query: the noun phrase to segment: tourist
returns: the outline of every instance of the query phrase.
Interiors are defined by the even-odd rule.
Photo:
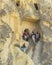
[[[35,36],[36,36],[34,32],[32,32],[32,38],[34,44],[35,42]]]
[[[37,43],[40,39],[40,34],[41,33],[37,32],[35,38],[35,40]]]
[[[26,47],[24,42],[23,46],[21,46],[21,49],[24,53],[26,51]]]

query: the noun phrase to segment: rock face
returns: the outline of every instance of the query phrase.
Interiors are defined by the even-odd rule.
[[[52,1],[50,0],[51,1],[47,0],[38,0],[38,4],[37,2],[39,8],[38,13],[40,17],[40,21],[39,25],[42,31],[43,35],[43,36],[42,40],[38,42],[36,46],[34,51],[32,52],[33,51],[29,51],[28,55],[29,53],[30,57],[32,57],[32,55],[30,55],[30,53],[35,55],[33,56],[32,60],[33,60],[35,65],[52,65],[52,21],[51,23],[52,19],[52,5],[51,7],[52,3],[51,5]],[[49,6],[49,4],[50,4],[50,5]],[[31,41],[31,43],[32,43],[32,42]]]
[[[49,2],[48,0],[46,1],[40,0],[39,2],[40,6],[39,4],[40,8],[40,13],[42,22],[41,20],[40,24],[45,38],[46,36],[48,40],[48,42],[52,42],[52,31],[51,26],[52,28],[52,21],[51,23],[52,19],[52,11],[51,13],[52,9],[52,6],[51,5],[52,1],[50,0]],[[45,4],[42,4],[43,3]],[[49,4],[50,4],[50,5],[49,6]],[[46,33],[46,31],[47,31],[47,32]]]
[[[28,55],[22,52],[18,47],[16,47],[14,44],[16,44],[17,42],[14,41],[18,41],[16,39],[18,39],[19,40],[19,35],[20,33],[19,33],[19,29],[16,28],[20,28],[19,24],[20,25],[20,18],[19,18],[19,14],[17,13],[17,8],[15,7],[15,4],[13,3],[13,1],[10,0],[0,0],[0,65],[34,65],[33,62]],[[17,31],[19,34],[17,35]],[[13,43],[15,43],[13,44]],[[18,22],[19,21],[19,22]],[[17,36],[16,35],[17,35]],[[17,37],[18,36],[18,37]],[[19,43],[19,42],[18,42]],[[31,63],[30,63],[31,62]]]
[[[0,0],[0,65],[52,65],[52,0]],[[29,43],[22,40],[22,34],[24,30],[24,29],[28,28],[30,31],[31,32],[33,31],[31,30],[38,31],[40,32],[42,36],[41,35],[41,39],[37,44],[36,42],[36,46],[32,46],[31,44],[31,47],[28,53],[28,54],[23,53],[18,47],[15,47],[15,44],[19,44],[20,47],[24,42],[27,44],[28,47]],[[4,25],[1,24],[4,23]],[[31,40],[30,42],[32,43]],[[2,44],[5,43],[7,44]],[[34,47],[34,51],[33,49]],[[18,42],[15,42],[16,41]]]
[[[52,21],[51,23],[52,19],[52,11],[51,13],[52,9],[52,5],[51,7],[52,3],[51,5],[52,1],[52,0],[46,0],[42,1],[44,0],[39,0],[39,4],[40,10],[39,8],[41,20],[40,23],[43,34],[43,38],[44,44],[43,42],[44,46],[43,44],[43,50],[41,55],[41,59],[42,65],[52,65],[52,59],[51,61],[52,55],[52,31],[51,26],[52,28]]]

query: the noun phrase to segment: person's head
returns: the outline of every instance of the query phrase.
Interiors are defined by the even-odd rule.
[[[32,34],[34,34],[34,31],[32,31]]]
[[[25,28],[24,32],[27,32]]]
[[[37,34],[39,33],[38,31]]]
[[[6,44],[9,45],[12,37],[12,30],[9,25],[1,21],[0,22],[0,50],[1,52],[4,48],[4,47]]]

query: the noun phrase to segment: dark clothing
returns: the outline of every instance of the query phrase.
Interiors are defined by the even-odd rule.
[[[25,44],[22,44],[24,45],[20,48],[26,48]]]
[[[35,38],[36,39],[35,42],[38,42],[40,39],[40,33],[36,33]]]
[[[26,32],[24,32],[23,35],[23,40],[28,41],[29,37],[29,34]]]
[[[22,51],[25,52],[27,48],[26,47],[24,43],[23,46],[21,48]]]
[[[31,34],[31,37],[34,43],[39,41],[40,39],[40,33],[38,31],[36,34],[34,33]]]

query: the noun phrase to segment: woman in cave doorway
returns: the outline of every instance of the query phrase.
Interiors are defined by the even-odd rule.
[[[23,33],[23,40],[28,41],[29,37],[29,29],[25,29]]]

